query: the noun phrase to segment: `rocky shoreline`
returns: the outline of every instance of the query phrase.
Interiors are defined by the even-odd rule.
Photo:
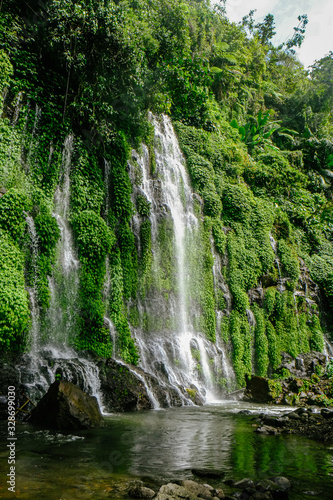
[[[265,500],[287,500],[289,497],[289,491],[293,485],[286,477],[278,476],[254,482],[251,478],[245,478],[238,481],[228,480],[224,481],[221,479],[224,474],[222,471],[197,469],[192,470],[193,475],[210,480],[214,479],[220,484],[213,486],[210,484],[187,479],[181,480],[176,480],[160,485],[152,480],[140,481],[131,481],[124,492],[124,498],[130,499],[167,500],[194,500],[198,499],[211,500],[234,500],[238,499]]]
[[[321,441],[328,444],[333,443],[333,409],[329,409],[325,408],[320,410],[309,408],[300,408],[277,417],[265,414],[260,414],[257,418],[258,425],[255,432],[262,434],[270,434],[274,435],[281,434],[293,434],[307,437],[317,441]]]

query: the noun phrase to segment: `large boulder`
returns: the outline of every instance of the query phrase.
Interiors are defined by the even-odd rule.
[[[127,366],[111,358],[99,363],[99,371],[101,384],[100,388],[103,394],[103,402],[108,411],[115,412],[130,411],[150,409],[153,407],[152,403],[148,395],[143,379]]]
[[[196,500],[197,496],[188,490],[184,487],[173,483],[169,483],[162,486],[159,491],[156,497],[155,496],[156,500]]]
[[[56,381],[50,387],[48,391],[39,402],[36,407],[31,413],[30,422],[47,428],[69,430],[78,430],[101,426],[104,421],[95,397],[87,395],[78,387],[71,382],[63,381]]]
[[[253,375],[252,377],[246,377],[246,390],[244,394],[244,398],[255,402],[262,403],[268,402],[272,401],[272,396],[271,396],[269,384],[267,379],[262,377]]]

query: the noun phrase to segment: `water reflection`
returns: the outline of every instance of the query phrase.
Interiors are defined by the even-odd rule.
[[[149,476],[165,480],[179,477],[192,477],[191,468],[210,467],[224,470],[227,478],[240,479],[244,477],[259,479],[281,474],[292,480],[294,486],[290,498],[296,500],[305,498],[303,491],[316,491],[317,495],[311,498],[330,499],[333,485],[333,449],[309,440],[288,436],[264,436],[253,433],[252,416],[235,414],[235,404],[227,406],[188,407],[131,414],[118,414],[107,417],[106,428],[75,433],[75,436],[46,431],[38,431],[26,425],[18,425],[17,442],[17,484],[19,491],[18,498],[70,499],[75,498],[123,498],[127,480],[139,476]],[[0,498],[14,498],[7,493],[5,474],[0,477]],[[2,471],[7,469],[7,451],[2,451],[0,457]],[[251,406],[254,412],[261,411]]]

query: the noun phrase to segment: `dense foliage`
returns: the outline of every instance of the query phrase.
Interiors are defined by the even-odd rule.
[[[298,61],[292,48],[302,43],[307,19],[303,14],[293,36],[282,46],[273,47],[274,19],[269,13],[263,22],[255,25],[253,11],[237,25],[227,20],[223,1],[213,8],[207,0],[79,0],[9,0],[0,6],[0,104],[3,110],[0,120],[0,186],[6,193],[0,198],[1,266],[1,292],[0,335],[2,348],[24,348],[29,325],[28,302],[24,286],[37,286],[40,310],[46,311],[49,304],[48,278],[52,273],[59,232],[52,210],[53,196],[62,176],[62,149],[66,136],[75,135],[71,172],[70,218],[80,261],[80,331],[75,345],[109,356],[115,347],[127,362],[137,362],[138,357],[129,326],[139,324],[136,298],[154,286],[168,294],[172,288],[172,252],[167,224],[159,226],[159,273],[152,274],[150,205],[144,196],[137,196],[134,206],[127,166],[130,149],[145,141],[148,145],[154,175],[154,157],[147,111],[172,115],[194,189],[203,201],[201,254],[196,257],[204,276],[196,297],[202,312],[200,327],[213,342],[217,332],[232,349],[234,365],[239,384],[243,384],[245,375],[253,370],[262,375],[277,369],[282,349],[295,356],[300,352],[323,349],[323,330],[329,335],[333,302],[333,205],[332,201],[333,131],[333,52],[315,63],[308,73]],[[211,238],[224,263],[223,274],[232,296],[232,312],[226,311],[223,296],[213,284]],[[37,232],[38,262],[33,262],[33,250],[26,220],[32,216]],[[118,333],[118,346],[112,346],[103,318],[107,309]],[[135,240],[130,223],[135,210],[141,218],[139,242]],[[109,302],[102,297],[108,258],[111,280]],[[321,295],[305,296],[310,278],[320,286]],[[215,310],[224,313],[218,332]],[[255,316],[255,328],[248,320],[249,315]],[[255,300],[255,290],[261,288],[261,296]]]

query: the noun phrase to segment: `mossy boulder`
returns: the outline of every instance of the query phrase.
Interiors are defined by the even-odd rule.
[[[81,389],[71,382],[63,381],[55,381],[50,387],[48,391],[39,402],[35,409],[33,410],[29,422],[44,427],[53,429],[70,430],[76,430],[85,429],[102,426],[104,421],[95,397],[85,394]]]

